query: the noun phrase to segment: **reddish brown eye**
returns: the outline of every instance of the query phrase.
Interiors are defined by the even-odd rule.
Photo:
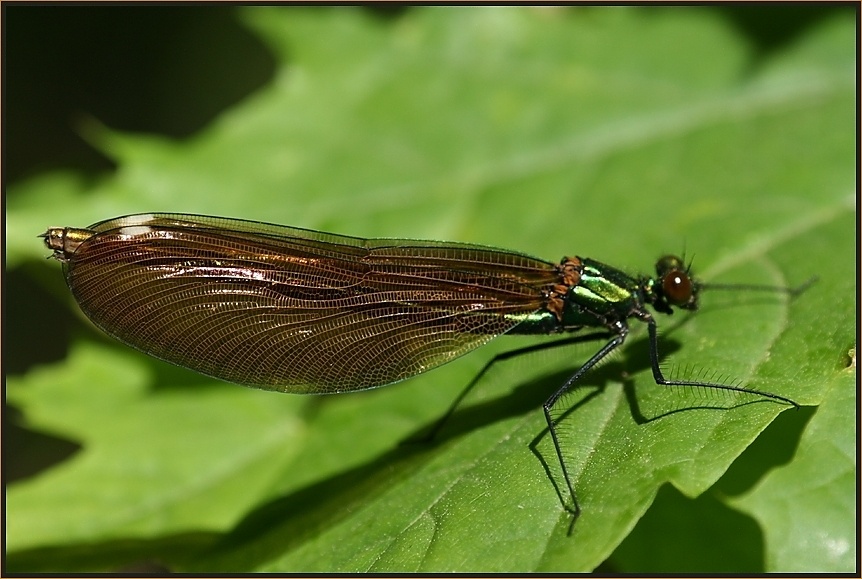
[[[672,305],[681,306],[689,303],[692,297],[692,284],[690,279],[686,272],[676,269],[674,269],[665,274],[662,280],[662,290],[667,299]]]

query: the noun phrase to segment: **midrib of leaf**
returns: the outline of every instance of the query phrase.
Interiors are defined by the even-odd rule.
[[[680,137],[716,125],[742,122],[764,116],[775,116],[810,106],[812,99],[822,99],[852,88],[848,78],[835,76],[826,77],[829,82],[818,82],[818,77],[803,77],[788,87],[782,84],[770,84],[753,85],[719,94],[706,94],[706,98],[687,105],[676,103],[665,110],[651,111],[645,114],[607,120],[602,124],[572,138],[549,144],[540,150],[499,161],[471,170],[483,179],[471,178],[485,186],[516,180],[529,175],[571,165],[575,161],[594,160],[672,137]]]
[[[491,452],[506,440],[506,435],[495,440],[495,444],[489,449],[478,455],[467,463],[462,463],[456,476],[449,478],[447,482],[433,498],[422,508],[417,510],[415,516],[403,525],[401,529],[392,535],[385,547],[379,548],[377,556],[370,560],[364,569],[359,572],[373,572],[391,547],[397,543],[400,538],[406,534],[423,519],[428,520],[434,525],[436,535],[437,520],[433,513],[434,509],[452,490],[466,479],[468,474],[477,468]],[[427,560],[428,549],[426,546],[420,559],[418,569],[422,569]]]
[[[723,272],[751,261],[763,257],[783,244],[814,229],[839,218],[844,214],[856,210],[856,195],[852,193],[845,196],[837,197],[834,202],[815,211],[805,214],[799,214],[798,218],[778,229],[771,229],[763,232],[755,238],[748,238],[747,243],[736,247],[720,258],[707,269],[704,274],[704,278],[715,278]],[[793,285],[804,282],[804,278],[789,282]],[[783,279],[783,275],[776,279]],[[779,285],[787,283],[782,281]]]
[[[709,94],[700,100],[686,105],[673,104],[665,110],[651,111],[645,114],[608,120],[571,138],[548,144],[527,153],[492,160],[486,164],[448,172],[444,170],[436,178],[370,189],[353,191],[350,210],[361,214],[376,210],[384,201],[395,206],[410,206],[419,192],[440,190],[443,185],[457,183],[464,184],[463,191],[477,192],[490,187],[516,181],[525,177],[569,166],[577,162],[597,161],[602,158],[671,138],[679,138],[710,127],[730,123],[736,124],[763,117],[785,115],[797,110],[819,105],[830,97],[853,89],[852,75],[790,74],[762,83],[752,84],[720,94]],[[323,213],[333,202],[322,198],[315,210]]]

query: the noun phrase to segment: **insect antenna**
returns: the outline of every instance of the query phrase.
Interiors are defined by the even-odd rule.
[[[776,286],[749,284],[731,284],[709,283],[700,283],[699,286],[702,289],[736,290],[757,291],[763,291],[781,293],[786,293],[792,297],[796,297],[805,291],[818,280],[818,276],[813,276],[805,282],[796,287]]]

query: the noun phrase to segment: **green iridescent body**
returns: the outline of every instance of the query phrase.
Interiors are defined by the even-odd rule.
[[[634,278],[617,269],[592,259],[577,257],[573,259],[580,264],[578,268],[579,280],[566,291],[562,312],[559,316],[546,309],[527,316],[508,333],[513,334],[550,334],[576,331],[585,327],[614,327],[632,317],[641,317],[647,303],[662,313],[672,313],[671,305],[687,309],[697,309],[697,286],[692,287],[690,296],[676,303],[671,303],[663,291],[658,290],[657,280],[662,280],[671,272],[680,272],[684,270],[683,261],[673,256],[664,256],[657,264],[657,276]]]

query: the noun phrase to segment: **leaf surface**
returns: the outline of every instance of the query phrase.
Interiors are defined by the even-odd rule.
[[[591,257],[631,272],[649,272],[657,256],[686,248],[699,278],[720,283],[800,284],[815,273],[821,280],[798,299],[739,292],[705,292],[701,312],[658,319],[667,371],[738,382],[816,407],[844,381],[842,361],[855,341],[855,28],[851,17],[823,21],[752,69],[750,49],[727,23],[708,10],[418,8],[386,21],[357,10],[246,7],[239,14],[269,45],[282,64],[270,86],[244,101],[187,142],[98,128],[92,137],[119,165],[118,173],[91,185],[62,172],[43,175],[12,188],[6,205],[8,266],[40,264],[39,279],[55,279],[54,291],[74,311],[57,266],[33,237],[50,225],[79,226],[133,212],[172,211],[255,219],[352,235],[457,240],[506,247],[553,260],[572,254]],[[7,489],[7,552],[10,571],[70,571],[111,570],[143,560],[190,572],[446,572],[590,571],[604,564],[620,570],[635,565],[619,547],[668,482],[688,498],[706,492],[784,407],[770,403],[743,404],[713,393],[658,387],[651,380],[644,329],[635,321],[627,345],[569,396],[561,433],[583,513],[572,531],[557,490],[562,481],[539,406],[600,344],[561,348],[495,365],[431,444],[398,444],[430,427],[493,355],[531,342],[508,336],[437,370],[383,390],[328,397],[300,397],[242,389],[169,367],[101,337],[82,321],[66,360],[7,380],[7,401],[21,411],[29,427],[82,445],[69,459]],[[803,566],[764,508],[745,499],[768,538],[767,571]],[[794,493],[806,476],[793,461],[767,483]],[[834,427],[832,437],[840,448],[852,447],[854,432]],[[713,542],[728,528],[702,521]],[[842,481],[837,505],[853,504]],[[847,478],[846,456],[837,454],[837,471]]]

